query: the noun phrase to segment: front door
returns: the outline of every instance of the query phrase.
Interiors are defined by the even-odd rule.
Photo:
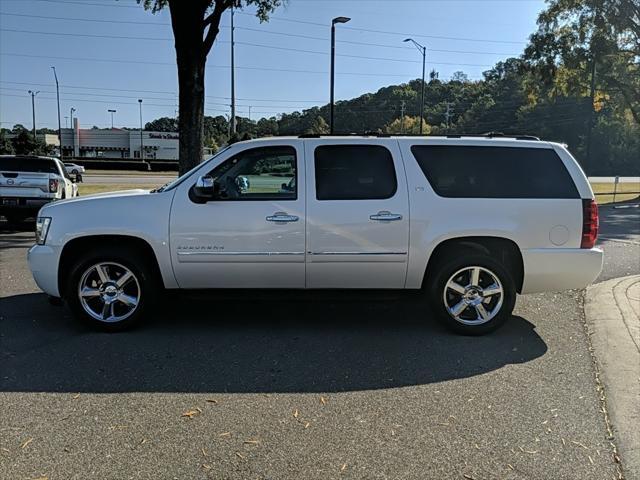
[[[404,288],[406,278],[409,236],[409,212],[405,173],[397,142],[391,139],[367,140],[336,140],[329,144],[325,140],[306,143],[307,195],[307,288]]]
[[[193,203],[188,193],[197,179],[191,179],[178,187],[172,207],[170,223],[170,237],[172,261],[177,282],[181,288],[305,288],[305,212],[304,183],[304,157],[302,141],[274,141],[270,146],[246,148],[238,152],[233,146],[229,153],[208,172],[221,188],[215,200],[203,204]]]

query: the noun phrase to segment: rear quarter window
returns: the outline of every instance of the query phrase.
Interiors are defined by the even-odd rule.
[[[459,198],[506,198],[575,199],[580,198],[576,186],[561,159],[553,149],[505,147],[413,145],[411,151],[427,179],[436,193],[442,197]]]

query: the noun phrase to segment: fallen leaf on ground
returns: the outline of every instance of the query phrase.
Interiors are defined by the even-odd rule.
[[[344,463],[341,468],[340,470],[343,471],[347,468],[347,463]]]
[[[80,397],[80,394],[79,393],[75,395],[74,394],[73,399],[76,399]]]
[[[587,450],[588,450],[588,447],[583,444],[579,442],[575,441],[572,440],[572,444],[573,443]]]
[[[304,426],[305,429],[309,428],[310,424],[309,422],[306,422]]]
[[[206,399],[206,402],[216,404],[218,403],[218,400],[214,399]]]
[[[256,445],[254,444],[259,444],[259,440],[255,440],[251,439],[253,440],[246,440],[245,439],[244,444],[251,444]]]
[[[230,436],[231,434],[231,432],[222,432],[224,433],[220,433],[219,436]]]
[[[202,468],[207,470],[211,469],[211,466],[207,464],[202,464]]]
[[[202,412],[200,411],[196,409],[197,410],[189,410],[185,412],[180,416],[183,417],[187,417],[191,419],[192,418],[195,416],[200,414]]]
[[[20,448],[23,449],[27,447],[34,439],[32,438],[30,438],[24,442],[21,446]]]
[[[594,464],[594,462],[591,456],[588,456],[589,459],[591,464]]]
[[[48,480],[48,477],[46,476],[42,476],[34,478],[34,480]]]
[[[514,470],[514,468],[511,464],[507,464],[508,467],[512,470]]]
[[[328,402],[327,401],[322,395],[320,398],[320,402],[324,405]]]
[[[244,456],[238,452],[236,452],[236,456],[237,456],[242,459],[245,459],[245,456]]]
[[[141,445],[147,442],[147,439],[145,438],[141,440],[140,445]]]
[[[464,473],[466,474],[463,474],[463,477],[466,479],[470,480],[474,480],[474,477],[472,475],[468,474]]]
[[[296,410],[294,410],[293,415],[294,418],[298,418],[299,414],[299,412],[296,408]]]
[[[203,448],[201,448],[202,455],[205,457],[207,456],[206,450]]]

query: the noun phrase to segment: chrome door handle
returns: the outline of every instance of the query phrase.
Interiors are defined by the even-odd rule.
[[[284,212],[277,212],[272,215],[265,217],[267,221],[279,223],[294,222],[298,221],[300,217],[293,215],[289,215]]]
[[[379,221],[393,221],[402,220],[402,215],[389,212],[390,211],[381,211],[376,214],[372,215],[369,216],[370,220]]]

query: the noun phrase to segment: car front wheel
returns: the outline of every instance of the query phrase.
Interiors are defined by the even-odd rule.
[[[481,335],[494,330],[500,326],[511,316],[515,303],[515,284],[509,271],[504,265],[488,255],[480,254],[469,254],[440,264],[432,278],[430,295],[432,305],[439,319],[451,330],[466,335]]]
[[[107,331],[118,331],[127,328],[140,321],[144,316],[146,311],[152,304],[157,292],[157,285],[151,270],[145,262],[141,260],[142,256],[126,251],[103,249],[78,262],[73,266],[65,292],[65,296],[75,316],[92,326]]]

